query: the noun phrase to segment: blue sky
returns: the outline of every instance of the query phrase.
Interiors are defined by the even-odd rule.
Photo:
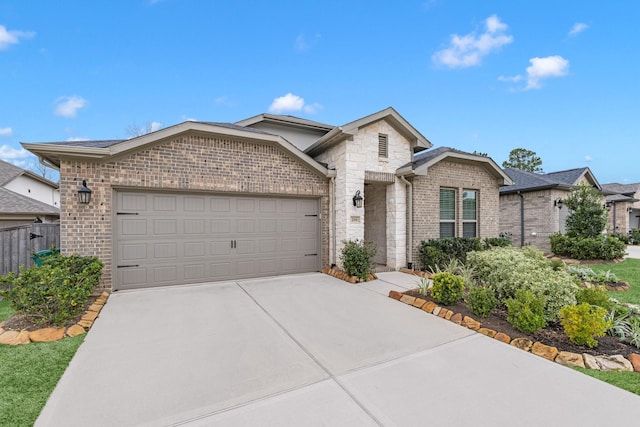
[[[640,182],[640,84],[637,77],[640,59],[640,2],[568,1],[465,1],[427,0],[392,2],[376,1],[280,1],[113,0],[108,2],[0,0],[0,158],[25,166],[34,161],[18,143],[94,139],[127,139],[131,127],[155,129],[191,119],[232,122],[264,112],[289,114],[338,126],[392,105],[435,145],[488,153],[500,165],[513,148],[524,147],[540,155],[545,172],[589,166],[600,182]]]

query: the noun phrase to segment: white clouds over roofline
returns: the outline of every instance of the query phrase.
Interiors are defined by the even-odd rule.
[[[503,46],[513,42],[513,36],[505,34],[508,28],[496,15],[492,15],[484,21],[485,27],[485,31],[479,34],[475,31],[463,36],[456,34],[450,35],[450,42],[449,46],[433,54],[432,59],[436,64],[445,66],[451,68],[465,68],[480,65],[483,58],[489,54],[498,50]]]
[[[318,103],[306,104],[303,98],[300,97],[291,93],[285,95],[274,99],[268,110],[271,113],[280,114],[286,112],[297,112],[302,111],[309,114],[314,114],[324,107]]]
[[[569,36],[575,36],[589,28],[589,25],[588,25],[584,23],[575,23],[569,32]]]
[[[6,144],[1,146],[0,147],[0,159],[5,160],[11,160],[28,158],[32,156],[27,150],[23,148],[17,149]]]
[[[13,30],[9,31],[4,25],[0,25],[0,50],[5,49],[12,45],[20,43],[20,39],[26,39],[34,37],[36,33],[31,31],[25,31]]]
[[[78,96],[64,96],[56,99],[56,106],[54,112],[55,115],[64,117],[69,118],[75,118],[79,110],[86,107],[88,105],[87,101],[83,98]]]
[[[13,135],[13,129],[10,127],[6,127],[4,128],[0,128],[0,137],[8,137]]]
[[[556,55],[545,57],[534,57],[529,60],[531,65],[526,68],[526,85],[522,89],[526,90],[539,89],[542,87],[542,81],[549,78],[563,77],[569,74],[569,61],[561,56]],[[525,79],[524,75],[519,74],[514,76],[499,76],[497,80],[505,82],[517,83]]]

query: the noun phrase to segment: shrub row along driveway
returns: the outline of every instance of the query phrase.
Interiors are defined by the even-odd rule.
[[[355,286],[322,274],[309,274],[233,282],[114,293],[65,373],[38,420],[39,426],[134,425],[350,425],[425,425],[426,420],[436,425],[604,425],[640,418],[640,397],[491,339],[386,297],[388,290],[415,287],[416,279],[398,272],[381,273],[379,280]]]

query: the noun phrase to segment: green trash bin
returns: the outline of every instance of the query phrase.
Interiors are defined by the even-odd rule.
[[[56,254],[59,254],[60,250],[56,248],[52,250],[50,249],[39,251],[32,254],[31,258],[37,266],[42,266],[45,260],[50,257]]]

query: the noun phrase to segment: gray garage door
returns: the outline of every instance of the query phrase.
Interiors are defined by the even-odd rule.
[[[124,289],[192,283],[316,271],[320,269],[318,200],[310,199],[184,194],[117,192],[115,238],[116,280],[115,289]]]

